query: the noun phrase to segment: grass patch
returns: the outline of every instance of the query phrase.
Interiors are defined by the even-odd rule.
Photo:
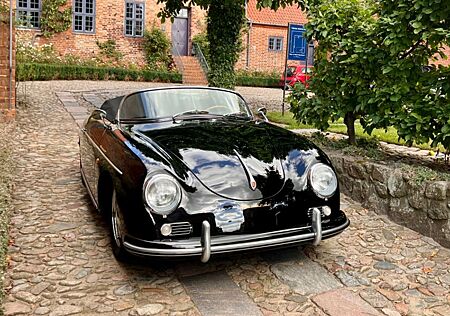
[[[441,172],[429,168],[425,166],[414,166],[404,164],[401,167],[402,172],[408,175],[408,179],[416,184],[416,185],[421,186],[424,182],[431,181],[450,181],[450,173]]]
[[[4,293],[3,284],[6,265],[6,256],[9,237],[8,233],[9,215],[11,204],[11,187],[13,171],[13,162],[11,156],[12,148],[9,140],[14,130],[14,125],[0,122],[0,146],[0,281],[0,306],[3,306]]]
[[[282,116],[281,112],[268,112],[267,114],[267,118],[272,122],[273,122],[286,125],[287,130],[288,129],[305,129],[314,128],[313,126],[299,123],[298,121],[294,119],[293,114],[290,112],[285,112],[285,116]]]
[[[405,145],[405,141],[399,140],[397,132],[394,127],[390,127],[386,130],[382,129],[375,129],[371,135],[364,132],[361,124],[357,121],[355,124],[355,132],[357,137],[362,138],[370,139],[371,138],[388,143],[401,145]],[[267,116],[270,121],[277,123],[286,125],[286,128],[291,129],[310,129],[315,127],[311,125],[301,124],[296,120],[291,112],[286,112],[284,116],[281,115],[281,112],[268,112]],[[326,130],[329,132],[342,134],[346,134],[347,129],[342,118],[336,122],[330,122],[330,127]],[[421,149],[430,150],[434,149],[428,144],[415,144],[413,146]],[[441,153],[445,149],[440,146]]]

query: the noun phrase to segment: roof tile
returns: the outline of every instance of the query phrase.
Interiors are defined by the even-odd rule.
[[[261,23],[275,25],[283,25],[287,26],[289,22],[292,23],[303,24],[307,23],[306,13],[304,12],[300,8],[295,5],[291,6],[287,6],[285,9],[281,8],[276,11],[269,9],[264,9],[258,10],[256,7],[256,0],[248,0],[248,9],[247,15],[250,20],[255,23]]]

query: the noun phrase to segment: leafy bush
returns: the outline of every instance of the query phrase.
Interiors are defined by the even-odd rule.
[[[172,82],[182,82],[181,74],[175,72],[161,71],[135,70],[120,68],[98,67],[55,64],[48,64],[28,63],[30,64],[18,63],[16,70],[16,77],[18,81],[54,80],[122,80],[145,81]]]
[[[121,53],[116,50],[114,41],[108,41],[104,43],[97,42],[100,48],[100,54],[91,58],[81,58],[78,56],[67,54],[64,56],[60,56],[54,49],[53,44],[46,44],[42,45],[32,44],[30,42],[17,40],[16,43],[16,57],[17,63],[57,64],[81,66],[100,67],[132,68],[137,66],[121,59]]]
[[[263,77],[249,76],[237,74],[236,77],[236,85],[238,86],[242,86],[263,87],[279,87],[279,83],[280,79],[279,78],[269,77]]]
[[[196,35],[192,38],[192,42],[198,44],[208,64],[210,63],[209,50],[209,43],[206,32],[203,32]]]
[[[207,34],[208,42],[215,44],[209,46],[210,71],[208,74],[208,81],[211,86],[229,88],[233,89],[236,83],[236,78],[234,68],[242,49],[241,36],[241,31],[244,20],[244,11],[243,2],[239,1],[223,1],[215,0],[210,2],[207,19]]]
[[[112,60],[116,62],[117,62],[122,59],[123,55],[122,53],[117,50],[116,40],[108,39],[107,41],[103,42],[101,42],[97,40],[96,43],[100,50],[100,57],[104,58],[107,60]]]
[[[172,58],[170,54],[170,49],[171,45],[170,41],[165,33],[156,27],[152,27],[151,31],[145,30],[144,34],[143,49],[145,57],[147,63],[149,68],[154,69],[163,69],[165,70],[170,68],[172,63]]]
[[[70,7],[63,9],[60,8],[67,6],[67,0],[42,0],[42,4],[40,24],[40,28],[42,32],[45,37],[50,37],[51,35],[65,31],[71,26],[72,8]]]
[[[298,90],[291,100],[291,105],[297,119],[326,130],[328,122],[343,118],[347,128],[350,141],[355,142],[355,120],[359,119],[365,131],[370,135],[374,129],[393,126],[397,129],[399,137],[405,140],[408,145],[432,142],[433,147],[441,144],[450,151],[450,123],[448,119],[450,111],[450,66],[430,67],[432,71],[424,72],[423,68],[438,57],[445,58],[445,47],[450,45],[450,30],[449,26],[450,8],[447,1],[400,0],[392,1],[362,0],[341,0],[337,1],[317,0],[257,0],[259,6],[275,9],[288,4],[297,3],[304,7],[308,7],[307,37],[319,43],[315,50],[315,73],[309,83],[310,92]]]

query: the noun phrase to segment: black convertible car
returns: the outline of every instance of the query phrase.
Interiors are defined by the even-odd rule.
[[[214,254],[278,247],[285,247],[303,243],[319,244],[321,240],[339,234],[349,225],[349,221],[340,208],[338,181],[330,161],[322,151],[308,140],[284,129],[268,123],[262,110],[254,117],[241,95],[233,91],[215,88],[178,86],[151,89],[108,100],[88,118],[80,135],[81,174],[94,205],[108,217],[111,223],[112,248],[117,259],[122,260],[129,254],[165,257],[199,256],[204,263]]]

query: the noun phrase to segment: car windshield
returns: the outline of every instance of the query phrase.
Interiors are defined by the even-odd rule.
[[[296,66],[291,66],[287,68],[287,77],[292,77],[294,74],[296,70]]]
[[[236,115],[242,117],[251,117],[251,113],[242,97],[233,92],[214,89],[202,88],[174,88],[166,89],[143,91],[129,95],[123,102],[119,110],[119,120],[153,119],[170,118],[177,117],[181,115],[210,115],[231,116]]]

